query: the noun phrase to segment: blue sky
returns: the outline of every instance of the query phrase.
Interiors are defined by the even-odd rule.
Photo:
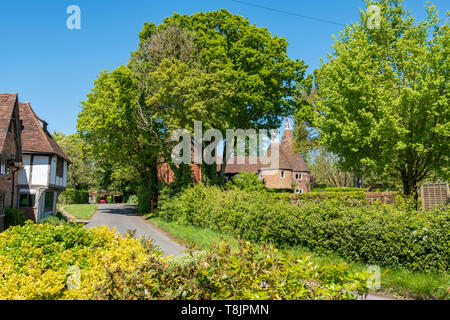
[[[267,27],[272,34],[285,37],[289,43],[288,53],[290,57],[302,59],[310,66],[308,70],[310,72],[319,66],[321,58],[325,58],[332,42],[331,35],[337,35],[342,26],[309,20],[295,16],[248,6],[228,0],[217,1],[209,0],[168,0],[162,1],[140,0],[72,0],[12,1],[0,0],[0,92],[18,92],[20,101],[29,101],[37,114],[48,122],[50,131],[57,130],[68,134],[76,132],[76,123],[77,115],[80,110],[80,101],[84,100],[99,72],[106,69],[110,70],[127,63],[131,52],[137,48],[139,32],[145,22],[161,23],[164,17],[170,16],[175,12],[183,14],[191,14],[201,11],[209,11],[224,8],[235,14],[241,15],[249,19],[250,23]],[[359,0],[242,0],[247,2],[344,24],[359,21],[359,8],[363,8],[363,2]],[[70,30],[65,26],[68,15],[65,8],[74,4],[81,8],[81,30]],[[420,20],[425,18],[425,0],[405,0],[405,6],[410,9],[415,17]],[[449,0],[433,0],[443,18],[449,7]]]

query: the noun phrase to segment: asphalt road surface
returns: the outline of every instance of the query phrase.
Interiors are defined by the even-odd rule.
[[[108,226],[110,228],[116,227],[117,231],[123,236],[130,230],[136,230],[136,238],[140,236],[153,239],[155,244],[161,247],[166,256],[178,256],[186,254],[182,251],[188,250],[184,246],[174,241],[164,233],[149,223],[145,221],[145,219],[137,214],[134,206],[121,204],[98,204],[98,211],[86,226],[88,228],[104,225]]]

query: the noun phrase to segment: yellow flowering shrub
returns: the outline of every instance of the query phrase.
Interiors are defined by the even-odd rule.
[[[113,230],[103,226],[87,230],[80,226],[67,224],[59,226],[53,226],[49,224],[37,225],[30,222],[24,226],[11,228],[0,234],[0,299],[94,299],[96,289],[106,278],[106,272],[119,268],[127,272],[133,272],[143,264],[148,255],[145,249],[138,240],[127,237],[123,238]],[[73,272],[67,270],[80,270],[74,278]]]

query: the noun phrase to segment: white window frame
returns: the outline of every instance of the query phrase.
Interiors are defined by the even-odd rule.
[[[302,173],[298,172],[296,173],[295,174],[295,179],[298,180],[302,180],[303,178],[303,177]]]
[[[301,188],[297,188],[296,190],[295,188],[295,193],[303,193],[303,189]]]
[[[285,174],[284,170],[281,170],[280,173],[281,178],[284,179],[285,178]]]

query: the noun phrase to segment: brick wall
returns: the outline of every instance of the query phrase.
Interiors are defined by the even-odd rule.
[[[294,178],[294,182],[296,183],[294,190],[295,193],[295,189],[300,188],[303,190],[303,193],[310,192],[310,175],[306,173],[302,173],[302,179],[300,180],[295,180]],[[293,176],[295,179],[295,174]]]
[[[263,170],[262,173],[262,178],[264,179],[266,188],[273,189],[292,189],[293,175],[292,171],[287,170],[283,170],[284,172],[284,178],[281,177],[281,170]]]
[[[366,200],[368,203],[372,203],[377,200],[381,201],[382,203],[386,203],[390,204],[395,202],[395,197],[399,194],[396,192],[366,192],[365,195]]]

